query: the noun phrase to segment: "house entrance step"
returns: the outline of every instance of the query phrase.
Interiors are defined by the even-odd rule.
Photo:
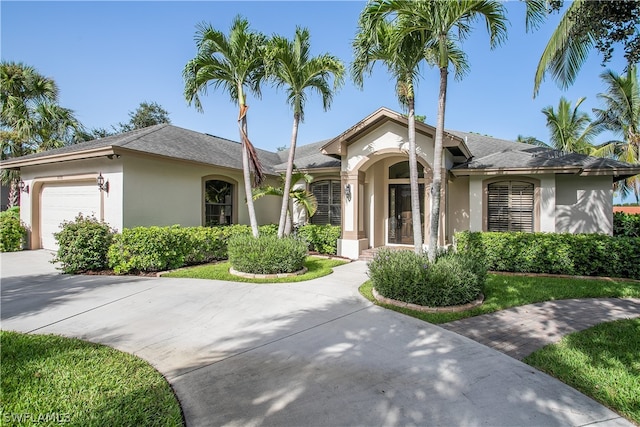
[[[364,261],[371,261],[379,250],[383,248],[393,250],[413,250],[413,246],[381,246],[379,247],[371,248],[363,250],[359,256],[359,260]]]

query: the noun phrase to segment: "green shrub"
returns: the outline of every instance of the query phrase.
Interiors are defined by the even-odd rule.
[[[341,233],[341,228],[338,226],[326,225],[306,224],[297,229],[296,235],[307,241],[309,246],[309,251],[315,251],[322,254],[329,254],[333,255],[337,254],[337,241],[340,237]]]
[[[177,268],[185,265],[188,254],[192,253],[192,245],[187,233],[177,225],[169,227],[137,227],[123,230],[121,234],[115,236],[113,242],[108,252],[108,261],[110,266],[116,274],[124,274],[134,272],[151,272]]]
[[[457,252],[481,258],[488,269],[496,271],[560,274],[595,276],[605,276],[640,279],[640,238],[628,237],[615,237],[599,234],[541,233],[460,232],[455,235]]]
[[[0,252],[12,252],[21,250],[26,234],[26,229],[22,224],[20,220],[19,207],[13,207],[3,212],[0,212]]]
[[[307,254],[307,245],[305,241],[292,236],[279,239],[275,236],[269,235],[262,235],[255,239],[252,235],[239,234],[234,236],[229,240],[228,247],[229,261],[235,270],[248,273],[259,274],[267,274],[290,273],[302,270]]]
[[[622,212],[614,212],[613,217],[613,236],[636,237],[640,237],[640,214],[629,214]]]
[[[61,263],[61,270],[66,273],[73,274],[93,270],[104,270],[107,266],[107,253],[113,238],[114,232],[109,225],[91,216],[84,217],[81,213],[72,221],[66,221],[61,224],[61,231],[53,234],[59,246],[53,262]]]
[[[434,263],[430,264],[426,254],[419,254],[406,250],[400,250],[380,249],[368,265],[370,277],[377,292],[388,298],[430,307],[440,307],[465,304],[476,299],[483,290],[486,277],[486,270],[480,261],[471,256],[446,253],[439,255]]]

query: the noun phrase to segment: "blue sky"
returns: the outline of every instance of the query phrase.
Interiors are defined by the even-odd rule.
[[[56,81],[60,89],[60,104],[74,110],[78,119],[89,128],[110,126],[128,120],[128,112],[136,109],[142,101],[156,102],[169,111],[172,124],[238,141],[237,111],[227,94],[212,89],[203,99],[204,113],[199,113],[184,101],[182,71],[184,66],[196,53],[194,38],[197,23],[206,22],[227,33],[234,16],[239,14],[247,18],[252,28],[268,35],[279,34],[291,38],[297,25],[309,28],[313,54],[331,53],[349,64],[352,58],[351,44],[356,31],[357,19],[365,1],[291,1],[105,2],[1,1],[1,60],[27,63]],[[574,102],[580,97],[587,97],[581,109],[591,114],[591,109],[600,106],[596,95],[605,90],[598,75],[605,70],[597,53],[593,52],[574,85],[564,92],[548,78],[542,85],[538,97],[533,98],[533,76],[541,53],[559,19],[557,15],[536,31],[525,33],[524,3],[520,1],[505,2],[510,23],[508,41],[491,51],[485,29],[480,22],[464,45],[471,69],[461,81],[449,80],[446,119],[446,128],[484,134],[512,140],[521,134],[548,141],[548,133],[541,109],[549,105],[557,106],[561,95]],[[394,93],[394,83],[382,67],[376,67],[361,91],[348,79],[335,97],[331,110],[323,112],[320,97],[310,96],[305,109],[306,120],[300,128],[299,143],[304,144],[335,137],[381,106],[401,111]],[[292,116],[283,92],[266,86],[261,99],[249,98],[249,136],[257,147],[272,150],[289,144]],[[438,71],[424,67],[418,87],[416,112],[427,116],[427,123],[435,124],[438,83]],[[625,62],[618,49],[608,67],[621,74]]]

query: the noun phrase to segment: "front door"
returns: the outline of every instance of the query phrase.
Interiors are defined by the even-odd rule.
[[[413,221],[411,205],[411,191],[410,184],[389,184],[389,213],[388,242],[391,244],[404,244],[411,245],[414,243],[413,234]],[[423,217],[424,201],[424,185],[420,183],[419,188],[421,217]]]

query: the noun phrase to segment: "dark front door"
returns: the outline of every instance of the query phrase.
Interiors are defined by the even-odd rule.
[[[389,184],[389,221],[388,242],[392,244],[414,244],[413,233],[413,221],[411,205],[411,190],[409,184]],[[423,217],[424,193],[424,184],[419,184],[421,218]]]

